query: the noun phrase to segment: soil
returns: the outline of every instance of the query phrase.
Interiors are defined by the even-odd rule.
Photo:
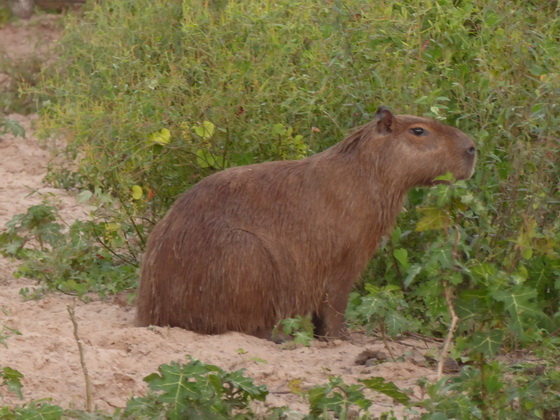
[[[314,341],[310,347],[282,345],[238,333],[211,336],[201,335],[178,328],[135,327],[135,309],[121,300],[84,302],[63,294],[52,293],[39,300],[23,300],[19,292],[23,288],[33,289],[38,284],[32,280],[12,276],[18,262],[0,257],[0,336],[8,335],[4,346],[0,346],[0,367],[8,366],[24,374],[23,401],[4,387],[0,387],[0,405],[16,405],[42,398],[52,398],[52,403],[71,408],[85,408],[86,393],[83,369],[67,307],[74,306],[79,336],[85,349],[85,363],[93,386],[91,395],[96,409],[112,412],[115,407],[123,407],[131,396],[142,396],[148,388],[142,378],[156,371],[159,365],[174,361],[187,362],[188,356],[219,366],[225,370],[243,369],[258,384],[265,384],[271,392],[266,401],[273,406],[289,406],[292,410],[307,411],[305,399],[289,390],[327,383],[330,375],[340,375],[346,383],[355,383],[359,380],[376,376],[395,383],[400,389],[410,389],[414,398],[422,398],[416,383],[420,378],[436,379],[435,367],[427,367],[424,355],[435,350],[435,344],[416,339],[404,339],[388,344],[397,362],[386,356],[389,352],[380,337],[368,337],[361,333],[353,333],[349,340],[328,342]],[[82,205],[68,192],[50,187],[43,181],[52,153],[35,137],[35,127],[39,116],[11,114],[10,118],[19,121],[26,131],[26,138],[5,135],[0,138],[0,227],[4,225],[13,215],[24,212],[29,206],[40,203],[46,196],[56,200],[65,219],[69,222],[78,218],[87,218],[90,210]],[[56,17],[44,15],[0,26],[0,53],[14,61],[36,56],[45,61],[51,56],[50,48],[60,36],[61,30]],[[393,410],[398,419],[404,416],[403,408],[382,394],[372,394],[374,415]]]

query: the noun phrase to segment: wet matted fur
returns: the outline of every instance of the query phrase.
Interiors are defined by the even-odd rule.
[[[475,144],[466,134],[455,128],[421,117],[393,114],[382,106],[373,120],[331,148],[303,160],[271,162],[227,169],[206,178],[182,195],[151,233],[143,260],[137,304],[139,325],[179,326],[196,332],[212,334],[236,331],[269,338],[274,327],[281,319],[312,313],[316,336],[337,337],[344,333],[344,315],[349,292],[372,257],[380,241],[393,227],[408,190],[414,186],[433,185],[435,177],[451,172],[458,180],[472,176],[476,159]]]

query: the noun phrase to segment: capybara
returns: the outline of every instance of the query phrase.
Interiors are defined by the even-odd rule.
[[[468,179],[473,173],[476,157],[475,145],[469,136],[459,130],[432,120],[408,115],[393,115],[386,107],[380,107],[373,120],[337,144],[313,156],[298,161],[277,161],[230,168],[207,177],[181,196],[151,233],[144,256],[137,303],[139,324],[180,327],[200,333],[215,334],[233,330],[269,339],[275,326],[282,319],[308,314],[312,316],[316,336],[330,338],[345,334],[344,316],[349,293],[373,255],[381,239],[394,225],[408,190],[413,187],[434,184],[434,178],[449,172],[457,179]]]

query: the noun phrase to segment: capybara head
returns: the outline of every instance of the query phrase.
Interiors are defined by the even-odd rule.
[[[426,185],[432,185],[435,178],[448,172],[452,173],[455,179],[467,179],[473,175],[476,158],[476,151],[474,143],[469,136],[457,129],[440,123],[430,119],[407,115],[394,116],[387,108],[379,107],[375,120],[364,126],[348,139],[342,142],[348,148],[360,146],[362,154],[373,161],[382,160],[379,164],[383,167],[385,175],[398,179],[399,187],[408,189],[415,186]]]
[[[393,227],[407,191],[417,185],[432,185],[437,177],[451,172],[457,180],[469,178],[474,170],[476,151],[472,140],[459,130],[425,118],[393,114],[382,106],[373,120],[331,148],[303,160],[271,162],[227,169],[207,177],[181,196],[151,233],[143,260],[138,299],[138,320],[140,325],[169,325],[209,334],[237,331],[268,338],[275,325],[282,319],[299,315],[312,314],[316,336],[337,337],[344,333],[344,314],[349,292],[372,257],[382,237]]]

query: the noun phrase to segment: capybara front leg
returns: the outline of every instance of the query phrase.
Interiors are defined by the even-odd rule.
[[[333,298],[328,295],[327,294],[316,312],[313,314],[314,334],[316,338],[324,339],[335,338],[341,338],[346,335],[345,312],[348,296],[338,296]]]

